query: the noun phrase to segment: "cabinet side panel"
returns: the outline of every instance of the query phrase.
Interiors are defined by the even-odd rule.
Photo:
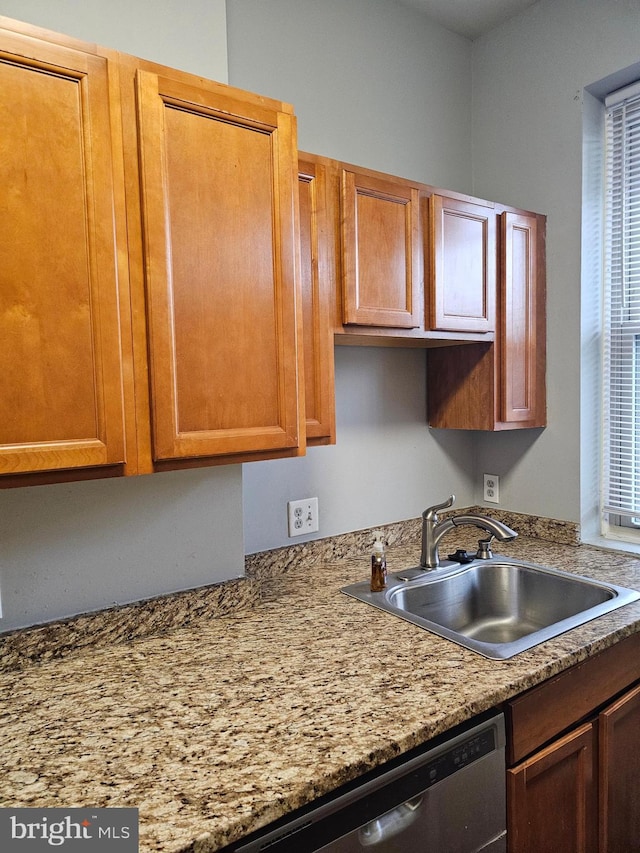
[[[315,444],[335,443],[335,407],[333,335],[330,316],[333,285],[329,244],[332,234],[328,224],[326,167],[302,158],[299,164],[300,246],[302,307],[306,422],[307,442]]]

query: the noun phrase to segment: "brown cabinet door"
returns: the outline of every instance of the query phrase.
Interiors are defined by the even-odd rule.
[[[594,774],[595,748],[595,724],[587,723],[549,746],[507,772],[508,853],[594,853],[597,849],[597,819],[598,805]]]
[[[500,340],[501,368],[501,420],[507,423],[535,420],[538,412],[537,339],[537,216],[504,212],[501,216],[501,255],[502,259],[501,280],[501,336]]]
[[[335,255],[331,250],[332,231],[329,221],[327,191],[327,167],[306,155],[299,160],[300,243],[306,423],[306,436],[308,445],[335,443],[334,341],[331,317],[334,289],[334,273]]]
[[[297,283],[297,159],[294,116],[262,99],[221,94],[221,86],[183,75],[174,78],[139,69],[137,73],[138,121],[151,385],[153,457],[158,460],[276,451],[298,447],[305,434],[299,428],[296,292]]]
[[[495,331],[496,266],[496,218],[494,208],[434,194],[431,198],[430,210],[431,220],[431,328],[435,330],[485,333]]]
[[[343,169],[341,190],[342,204],[342,246],[343,320],[345,324],[410,329],[420,327],[424,310],[421,305],[423,256],[420,237],[419,190],[405,183]]]
[[[106,59],[5,31],[0,31],[0,222],[0,404],[0,474],[9,474],[114,465],[125,462],[122,373],[118,311],[117,256],[114,219],[115,211]]]
[[[628,692],[599,716],[600,847],[600,853],[637,853],[640,848],[640,686]]]

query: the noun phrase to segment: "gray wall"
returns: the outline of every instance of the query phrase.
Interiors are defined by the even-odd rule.
[[[600,200],[586,195],[593,182],[588,163],[583,163],[583,124],[590,129],[584,147],[593,159],[591,171],[599,168],[594,142],[593,100],[583,89],[640,60],[640,0],[543,0],[473,45],[474,93],[473,116],[474,192],[548,213],[548,428],[538,435],[485,435],[479,439],[479,461],[486,469],[502,475],[501,498],[510,509],[577,521],[582,517],[597,524],[598,471],[599,455],[593,432],[599,427],[597,379],[598,346],[597,331],[599,260],[595,245],[600,238],[592,209]],[[581,269],[581,236],[583,197],[583,165],[585,177],[585,209],[589,216],[584,238],[585,262]],[[581,447],[585,455],[581,481]],[[581,379],[581,360],[588,373]],[[585,417],[581,425],[581,398]]]
[[[471,42],[430,22],[422,15],[391,0],[230,0],[227,4],[229,83],[294,103],[298,120],[298,140],[301,149],[461,191],[471,190]]]
[[[0,14],[9,17],[125,52],[223,82],[227,82],[226,9],[224,0],[157,0],[0,0]]]

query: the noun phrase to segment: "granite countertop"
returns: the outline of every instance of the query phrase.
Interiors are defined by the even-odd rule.
[[[214,618],[183,619],[184,627],[172,626],[161,635],[87,644],[50,658],[45,655],[2,673],[0,807],[128,806],[140,808],[140,851],[214,851],[486,709],[518,693],[640,629],[640,602],[629,605],[504,662],[491,661],[415,626],[341,594],[340,587],[368,577],[368,548],[362,556],[299,560],[279,573],[266,571],[248,605]],[[640,560],[584,546],[556,544],[522,536],[498,549],[504,554],[554,566],[640,589]],[[418,563],[419,548],[400,544],[387,551],[390,572]]]

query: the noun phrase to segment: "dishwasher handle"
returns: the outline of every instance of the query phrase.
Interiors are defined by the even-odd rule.
[[[424,795],[420,794],[362,826],[358,832],[359,843],[364,847],[373,847],[401,833],[417,820]]]

